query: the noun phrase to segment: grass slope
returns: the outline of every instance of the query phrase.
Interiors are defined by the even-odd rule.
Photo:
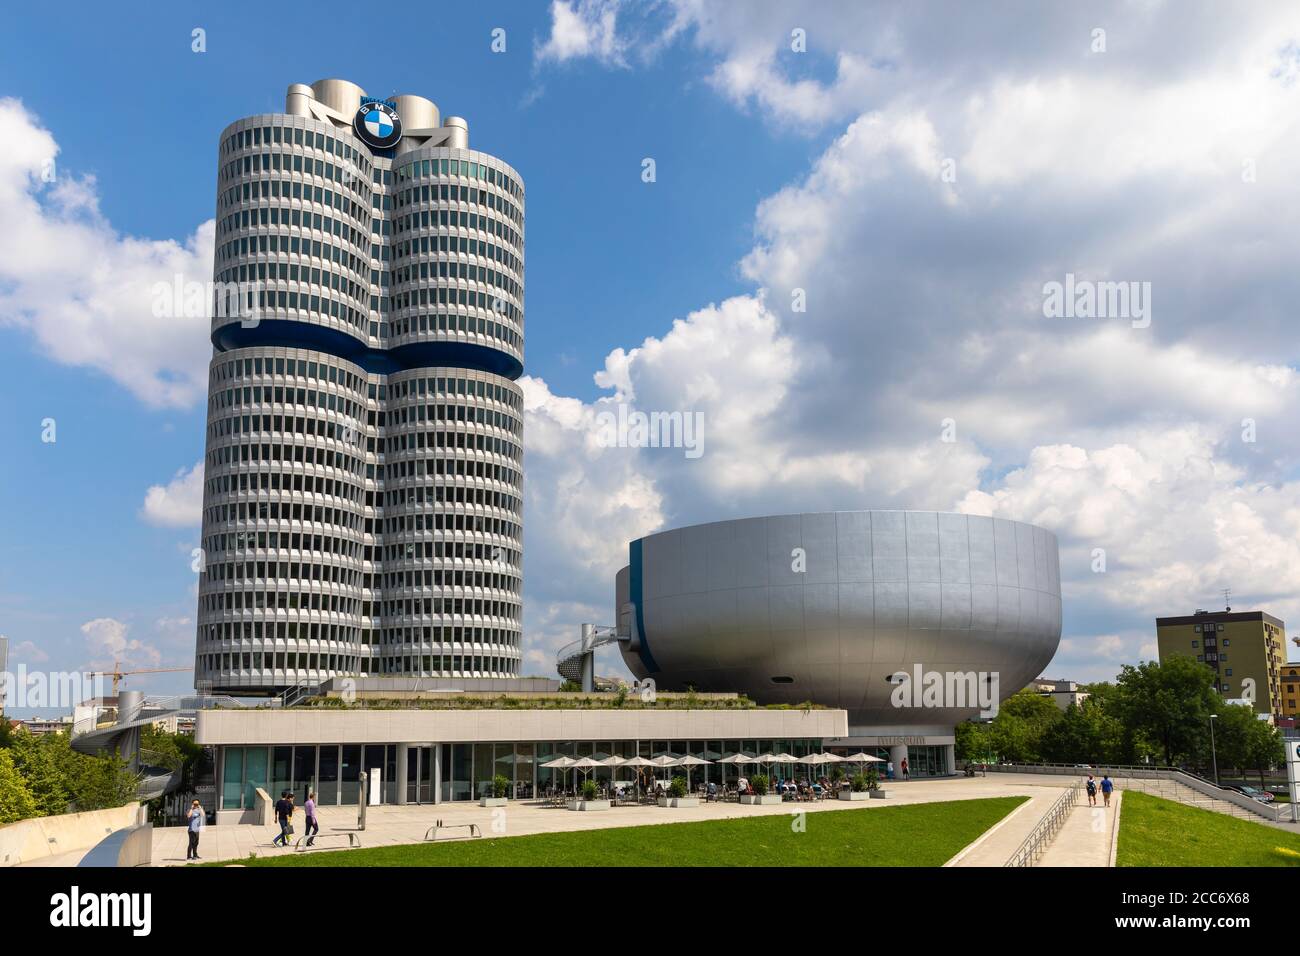
[[[1121,867],[1152,866],[1173,867],[1300,866],[1300,836],[1276,828],[1181,804],[1138,792],[1125,792],[1122,803],[1116,865]]]
[[[792,816],[783,814],[723,820],[615,828],[436,844],[403,845],[338,852],[288,853],[240,861],[249,866],[378,867],[454,866],[940,866],[1026,799],[1025,797],[1003,797],[890,807],[806,813],[803,832],[794,832]]]

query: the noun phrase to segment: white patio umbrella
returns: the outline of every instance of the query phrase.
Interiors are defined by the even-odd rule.
[[[687,767],[687,785],[689,789],[691,779],[691,773],[690,768],[694,766],[699,766],[710,765],[712,761],[689,755],[681,757],[677,765]]]
[[[567,770],[574,767],[576,763],[574,759],[565,755],[563,755],[538,766],[545,768],[555,770]],[[564,782],[562,777],[562,783]]]
[[[645,767],[654,765],[651,760],[638,755],[630,758],[624,758],[621,766],[639,768]]]
[[[680,766],[682,758],[668,754],[664,754],[650,759],[650,766],[660,769],[665,769]]]
[[[881,758],[867,754],[860,751],[860,752],[841,758],[847,762],[861,763],[884,762]]]

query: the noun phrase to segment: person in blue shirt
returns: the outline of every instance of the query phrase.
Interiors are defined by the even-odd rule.
[[[1104,800],[1104,804],[1108,807],[1110,803],[1111,796],[1114,786],[1108,775],[1104,775],[1101,784],[1101,788]]]
[[[205,814],[197,798],[193,803],[188,815],[188,836],[189,842],[186,860],[199,860],[198,848],[201,831],[205,822]]]

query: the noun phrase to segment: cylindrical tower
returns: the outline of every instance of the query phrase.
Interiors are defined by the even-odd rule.
[[[265,695],[339,675],[516,676],[520,664],[522,477],[523,248],[523,183],[501,160],[467,148],[467,127],[428,128],[440,115],[432,102],[412,95],[377,101],[345,80],[290,86],[285,113],[250,117],[228,126],[220,141],[213,320],[195,686],[206,691]]]

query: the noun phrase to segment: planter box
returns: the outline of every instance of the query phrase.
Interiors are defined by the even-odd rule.
[[[611,806],[611,800],[589,800],[577,799],[568,802],[568,809],[576,811],[586,811],[609,810]]]
[[[778,805],[782,803],[782,797],[778,794],[768,794],[766,795],[741,795],[739,798],[741,804],[752,805]]]
[[[479,801],[480,807],[499,807],[506,806],[508,799],[504,797],[498,798],[494,797],[482,796]]]
[[[841,790],[838,794],[838,799],[846,801],[863,801],[868,799],[871,795],[871,791],[863,791],[857,792],[849,790]]]
[[[659,797],[657,800],[658,806],[662,807],[681,808],[697,807],[700,805],[699,798],[693,797]]]
[[[879,789],[877,790],[869,791],[870,797],[873,799],[887,799],[889,795],[888,791],[884,789]]]

